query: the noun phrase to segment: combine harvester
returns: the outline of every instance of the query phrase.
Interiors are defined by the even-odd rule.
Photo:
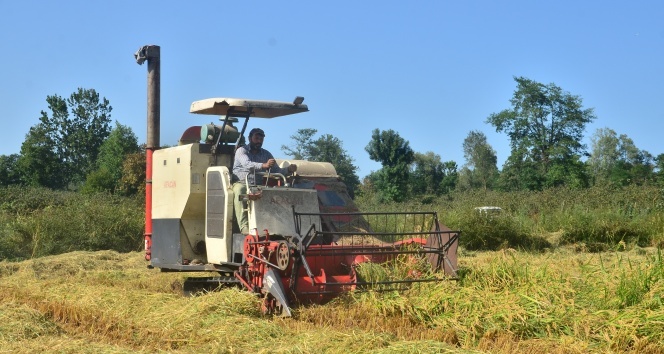
[[[250,186],[244,198],[248,205],[249,234],[240,233],[234,217],[233,201],[235,197],[231,185],[231,172],[235,149],[242,145],[248,121],[254,118],[270,119],[309,111],[301,96],[290,102],[221,98],[214,98],[192,102],[190,113],[219,116],[220,123],[195,126],[186,129],[177,146],[159,149],[159,69],[160,51],[158,46],[143,46],[135,55],[139,65],[148,60],[148,117],[145,249],[150,266],[166,271],[215,273],[209,277],[189,277],[185,283],[185,292],[227,284],[237,284],[263,297],[262,312],[290,316],[292,306],[305,303],[324,303],[344,292],[366,289],[399,289],[416,282],[440,281],[447,277],[456,277],[457,266],[456,251],[460,232],[450,230],[440,223],[435,212],[360,213],[330,163],[293,160],[277,160],[282,168],[294,162],[298,166],[297,173],[289,178],[279,174],[262,175],[262,185]],[[376,264],[393,264],[406,264],[406,270],[388,276],[374,277]],[[422,263],[432,270],[422,269]]]

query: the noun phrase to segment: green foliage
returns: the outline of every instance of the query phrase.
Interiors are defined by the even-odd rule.
[[[97,192],[108,192],[113,193],[120,188],[123,170],[123,164],[126,156],[133,153],[138,153],[140,149],[137,142],[137,138],[130,127],[121,124],[116,121],[116,126],[101,146],[98,158],[96,162],[97,168],[88,174],[84,185],[81,190],[86,193]]]
[[[19,260],[28,258],[31,252],[29,244],[13,231],[12,224],[15,220],[13,216],[4,213],[0,213],[0,260]]]
[[[464,157],[467,161],[464,170],[464,178],[465,184],[464,188],[481,188],[485,190],[490,188],[494,185],[495,181],[498,177],[497,158],[496,152],[488,143],[485,134],[479,131],[471,131],[464,140],[463,145]]]
[[[419,153],[414,153],[414,158],[413,167],[411,167],[410,180],[411,193],[415,195],[422,195],[426,198],[446,193],[454,189],[457,178],[456,164],[453,160],[443,163],[439,155],[429,151],[423,154]]]
[[[310,159],[313,155],[313,151],[315,148],[315,144],[313,140],[313,136],[317,133],[317,129],[308,128],[303,129],[299,129],[296,134],[291,136],[295,143],[295,146],[290,146],[282,145],[281,149],[285,153],[291,156],[295,159],[300,160],[306,160]]]
[[[501,183],[507,190],[523,189],[540,190],[545,187],[561,185],[559,178],[567,176],[561,183],[566,184],[581,181],[586,177],[573,175],[582,171],[567,166],[574,165],[585,152],[585,147],[581,142],[586,125],[596,119],[592,109],[582,109],[582,98],[570,94],[553,84],[546,85],[521,77],[515,77],[517,88],[511,100],[512,108],[490,115],[487,120],[499,132],[506,132],[510,139],[512,152],[504,169],[506,180]],[[573,174],[569,175],[559,174],[561,170]]]
[[[376,192],[375,196],[380,199],[380,201],[388,202],[392,201],[396,202],[405,201],[409,193],[409,187],[407,182],[410,178],[409,170],[396,167],[383,167],[377,171],[373,171],[365,178],[370,181],[368,185],[373,186]]]
[[[370,178],[384,200],[391,201],[402,201],[407,197],[409,188],[408,183],[410,178],[409,173],[409,167],[414,160],[414,152],[410,147],[408,141],[404,140],[398,133],[393,130],[380,131],[379,129],[375,129],[372,133],[372,139],[365,148],[371,159],[382,164],[382,169],[369,175]]]
[[[606,245],[612,247],[620,243],[635,244],[641,246],[651,246],[653,236],[648,229],[648,223],[643,223],[648,217],[638,217],[616,210],[594,210],[590,211],[582,210],[575,210],[568,215],[561,239],[561,243],[584,243],[593,249],[600,250],[606,249],[603,247],[597,247],[597,244]]]
[[[47,134],[48,128],[41,123],[30,128],[25,140],[22,144],[21,149],[21,153],[17,163],[22,182],[25,184],[33,186],[42,186],[57,189],[64,189],[67,185],[67,179],[63,179],[66,173],[63,165],[56,152],[56,143]]]
[[[140,200],[104,194],[85,195],[72,192],[53,191],[45,188],[20,187],[0,188],[1,203],[0,208],[0,221],[4,221],[0,227],[0,259],[22,259],[62,253],[77,250],[99,250],[110,249],[126,252],[140,249],[142,245],[143,211]]]
[[[459,176],[457,171],[458,167],[455,161],[451,160],[443,163],[443,170],[444,178],[440,181],[439,185],[439,189],[440,189],[442,193],[449,193],[456,188],[458,182]]]
[[[299,129],[296,134],[290,137],[295,141],[295,145],[291,147],[284,145],[281,147],[283,152],[291,156],[295,159],[331,163],[335,168],[342,181],[346,184],[350,195],[354,196],[356,190],[360,184],[359,178],[357,175],[357,166],[354,165],[352,158],[343,147],[341,140],[329,134],[324,134],[314,141],[313,136],[317,133],[317,129]]]
[[[60,207],[64,205],[67,199],[71,194],[67,192],[53,190],[43,187],[30,187],[11,185],[13,186],[0,187],[0,213],[15,216],[29,215],[34,212],[37,212],[50,207]]]
[[[146,158],[144,148],[144,144],[141,148],[141,152],[134,153],[126,155],[122,167],[122,176],[119,189],[122,195],[130,196],[131,195],[145,195],[146,173],[145,165],[146,163]]]
[[[535,250],[571,244],[578,245],[580,250],[597,251],[640,246],[664,247],[664,190],[656,186],[629,186],[617,189],[611,186],[605,185],[582,189],[574,189],[567,187],[552,188],[541,191],[522,191],[510,192],[473,190],[458,191],[429,200],[414,198],[407,202],[395,203],[386,203],[370,193],[364,193],[355,201],[362,211],[437,211],[442,223],[451,228],[462,230],[461,244],[471,249],[487,249],[516,248]],[[497,206],[502,208],[502,215],[492,218],[482,218],[474,208],[482,206]]]
[[[656,179],[654,172],[655,165],[653,157],[646,151],[638,149],[635,145],[632,139],[623,134],[619,136],[616,132],[608,128],[599,128],[592,137],[592,149],[590,158],[588,160],[588,167],[596,184],[610,183],[617,186],[624,186],[630,184],[635,184],[640,185],[645,184]]]
[[[84,89],[80,88],[66,100],[58,95],[47,96],[46,100],[49,106],[50,114],[42,110],[39,123],[31,128],[21,148],[21,156],[18,163],[25,182],[30,185],[39,185],[59,189],[74,187],[83,182],[87,174],[94,169],[96,160],[101,146],[110,133],[110,113],[112,108],[105,98],[100,99],[99,94],[93,89]]]
[[[654,178],[656,183],[661,186],[664,187],[664,153],[658,155],[653,159],[654,165]]]
[[[18,168],[18,164],[19,154],[11,154],[9,155],[0,155],[0,186],[5,186],[17,184],[21,183],[20,177],[20,173]]]
[[[397,166],[406,166],[413,162],[414,156],[414,151],[409,147],[409,142],[402,138],[398,133],[391,129],[387,130],[381,132],[379,129],[375,129],[372,133],[372,138],[368,145],[365,148],[372,160],[379,162],[384,166],[392,167]]]
[[[105,166],[92,171],[87,175],[85,184],[81,187],[80,192],[85,194],[104,193],[102,192],[111,193],[116,189],[116,184],[120,182],[117,180],[114,173]],[[113,170],[116,171],[122,171],[120,170]]]
[[[591,154],[587,162],[592,176],[596,183],[598,182],[602,183],[606,181],[619,158],[619,150],[618,152],[619,141],[616,132],[608,128],[598,128],[591,138]]]
[[[664,281],[664,261],[660,250],[655,257],[649,257],[649,263],[644,266],[633,264],[629,259],[621,262],[627,270],[623,269],[620,275],[620,281],[616,290],[616,294],[618,298],[618,306],[623,309],[629,307],[641,304],[646,296],[653,288],[658,283]],[[662,308],[662,297],[648,304],[649,307]]]
[[[497,184],[499,190],[506,191],[539,190],[544,183],[544,179],[539,172],[539,169],[537,163],[526,157],[518,151],[513,151],[506,161],[501,172]]]
[[[506,214],[486,215],[472,209],[457,214],[455,219],[447,220],[456,229],[462,230],[462,235],[460,238],[460,245],[469,250],[494,250],[512,248],[536,251],[551,247],[550,243],[540,236],[533,235],[526,225],[520,224],[518,219]]]
[[[585,164],[581,162],[579,156],[573,155],[561,159],[557,158],[555,162],[551,166],[547,172],[542,185],[545,188],[551,188],[565,186],[576,189],[589,187],[589,177],[587,173]]]

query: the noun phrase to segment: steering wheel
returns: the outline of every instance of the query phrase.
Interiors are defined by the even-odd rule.
[[[287,185],[288,183],[287,179],[283,174],[279,173],[260,172],[256,172],[257,177],[258,176],[263,176],[261,177],[265,179],[265,185],[266,187],[272,182],[279,186],[282,185],[278,182],[283,181],[283,185]]]

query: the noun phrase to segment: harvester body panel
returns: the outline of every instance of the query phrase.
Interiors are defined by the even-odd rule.
[[[206,171],[209,166],[222,166],[229,168],[231,161],[230,155],[210,156],[210,146],[204,144],[192,143],[158,150],[153,153],[152,204],[153,236],[152,245],[153,249],[151,263],[155,266],[174,264],[185,265],[194,260],[198,263],[207,263],[207,256],[205,249]]]
[[[256,200],[250,200],[248,214],[249,230],[257,229],[260,233],[263,229],[267,229],[271,235],[278,235],[292,237],[297,235],[294,219],[293,211],[304,213],[319,213],[319,207],[317,193],[314,189],[280,188],[277,187],[273,188],[263,188],[261,191],[261,198]],[[320,218],[313,218],[309,222],[313,224],[320,230],[321,228]]]
[[[210,167],[207,171],[207,188],[205,230],[205,238],[207,254],[207,262],[219,265],[233,261],[232,250],[232,245],[233,201],[234,195],[231,183],[230,172],[228,168],[224,166],[219,166],[215,167]]]

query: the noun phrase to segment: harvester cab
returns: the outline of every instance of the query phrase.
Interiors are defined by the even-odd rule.
[[[177,146],[159,149],[159,77],[160,47],[152,45],[142,47],[135,55],[138,64],[148,61],[148,137],[146,145],[146,214],[145,237],[146,259],[150,261],[150,267],[173,272],[206,272],[214,275],[190,277],[184,282],[185,292],[217,287],[223,284],[235,284],[261,296],[264,313],[290,315],[292,306],[305,303],[324,303],[344,292],[369,289],[399,289],[412,283],[438,281],[457,275],[456,251],[460,232],[451,230],[440,223],[435,212],[385,212],[363,213],[358,210],[332,164],[324,162],[276,160],[283,169],[294,162],[298,166],[296,175],[291,178],[276,174],[256,176],[254,185],[247,184],[247,195],[234,196],[231,180],[235,151],[244,144],[244,136],[249,120],[256,118],[268,119],[309,111],[301,96],[291,102],[222,98],[214,98],[192,102],[190,113],[222,117],[219,124],[211,123],[191,127],[184,132]],[[234,198],[245,199],[250,232],[241,234],[234,216]]]

